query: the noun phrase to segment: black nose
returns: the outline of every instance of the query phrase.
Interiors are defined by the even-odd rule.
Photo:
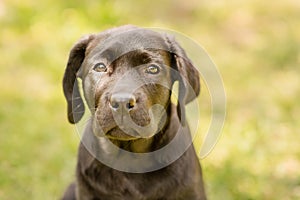
[[[114,95],[113,93],[110,99],[110,106],[114,111],[118,111],[122,110],[129,111],[133,109],[136,103],[136,99],[135,98],[132,94],[124,93],[115,93]]]

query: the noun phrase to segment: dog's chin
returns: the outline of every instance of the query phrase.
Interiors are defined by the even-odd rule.
[[[130,141],[139,139],[142,137],[134,130],[123,130],[118,127],[116,127],[108,131],[105,135],[108,138],[113,140],[124,141]]]

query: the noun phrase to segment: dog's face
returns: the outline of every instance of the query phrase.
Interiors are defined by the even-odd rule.
[[[118,40],[114,40],[113,47],[109,45],[101,50],[100,52],[95,49],[90,52],[82,66],[83,73],[80,75],[83,81],[84,94],[92,114],[94,133],[100,136],[104,135],[112,139],[124,140],[128,140],[140,138],[148,138],[152,136],[164,126],[165,119],[161,119],[166,116],[163,111],[167,110],[170,97],[171,80],[168,55],[164,51],[145,50],[136,50],[120,55],[117,59],[110,60],[110,56],[105,53],[114,51],[118,44]],[[161,109],[153,109],[155,104],[161,106]]]
[[[105,136],[111,139],[118,140],[133,140],[141,138],[150,138],[162,129],[168,121],[171,90],[173,84],[177,79],[180,84],[179,101],[178,105],[183,105],[190,101],[198,95],[200,86],[199,85],[198,73],[177,43],[171,40],[166,36],[149,30],[126,26],[107,31],[96,35],[91,35],[78,42],[71,51],[64,79],[64,90],[68,103],[69,121],[74,124],[80,119],[84,111],[84,107],[75,81],[77,76],[82,79],[84,95],[92,115],[93,133],[98,136]],[[178,109],[181,114],[183,113],[182,109]]]

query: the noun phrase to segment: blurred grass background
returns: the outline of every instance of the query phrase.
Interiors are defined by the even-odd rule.
[[[48,0],[41,1],[31,0],[0,0],[0,178],[0,200],[25,199],[58,199],[69,182],[73,181],[77,148],[79,140],[72,126],[67,123],[66,114],[66,104],[64,100],[61,85],[64,69],[70,48],[84,34],[98,32],[107,28],[128,23],[146,27],[159,27],[173,29],[188,35],[204,47],[217,65],[223,78],[227,94],[227,117],[222,135],[213,152],[202,161],[207,192],[210,199],[300,199],[300,72],[300,1],[296,0],[263,1],[253,0],[214,1],[180,0],[143,1],[123,0],[110,1]],[[205,112],[206,101],[199,98],[202,107]],[[209,121],[208,115],[203,114],[203,121]]]

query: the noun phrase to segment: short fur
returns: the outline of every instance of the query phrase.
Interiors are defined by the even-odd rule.
[[[63,82],[64,93],[68,104],[68,118],[70,123],[77,123],[84,114],[84,105],[80,95],[76,79],[78,77],[82,79],[84,95],[91,113],[91,118],[86,127],[83,137],[89,139],[99,153],[110,154],[105,143],[97,141],[97,137],[107,137],[115,145],[124,150],[136,153],[145,153],[157,150],[169,143],[178,134],[183,134],[187,140],[191,140],[189,129],[185,122],[185,116],[184,105],[193,100],[200,92],[199,74],[178,43],[169,36],[133,26],[124,26],[112,29],[97,34],[89,35],[78,41],[71,50]],[[69,186],[62,199],[67,200],[156,200],[206,200],[200,164],[192,144],[176,161],[163,168],[155,171],[143,173],[131,173],[119,171],[109,167],[97,160],[88,150],[82,141],[79,148],[76,176],[76,181]],[[133,138],[121,129],[115,119],[125,119],[127,115],[114,112],[111,105],[112,95],[123,95],[124,93],[134,99],[134,106],[127,113],[135,124],[144,127],[151,123],[151,118],[149,111],[152,105],[158,104],[163,106],[166,111],[166,117],[155,115],[158,124],[154,125],[142,132],[138,129],[125,124],[125,129],[137,135],[138,139]],[[149,65],[149,63],[155,63],[161,66],[165,65],[171,68],[161,68],[161,75],[140,75],[145,68],[139,66]],[[171,103],[170,98],[171,94],[170,90],[156,83],[162,83],[170,88],[175,81],[179,81],[179,94],[177,106]],[[104,62],[108,67],[105,73],[96,73],[92,69],[98,61]],[[141,80],[135,79],[131,72],[129,78],[124,78],[124,74],[133,68],[137,72],[136,77],[143,76]],[[138,81],[149,81],[140,87],[133,88]],[[180,127],[184,127],[180,133],[176,133]],[[113,154],[114,159],[118,159],[118,154]],[[123,83],[115,87],[119,80]],[[172,73],[171,69],[179,73]]]

